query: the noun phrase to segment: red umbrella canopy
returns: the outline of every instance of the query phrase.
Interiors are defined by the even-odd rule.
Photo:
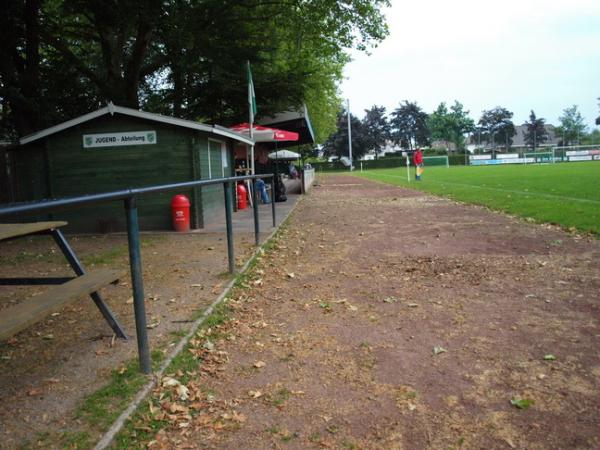
[[[254,124],[252,128],[253,134],[253,139],[257,142],[291,141],[296,141],[300,138],[298,133],[272,128]],[[240,123],[229,128],[233,131],[249,136],[250,127],[248,123]]]

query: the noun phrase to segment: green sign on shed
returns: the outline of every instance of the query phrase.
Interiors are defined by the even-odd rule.
[[[234,176],[233,151],[234,143],[253,144],[251,140],[228,129],[113,105],[109,103],[107,107],[21,138],[19,146],[12,148],[9,153],[13,170],[13,187],[16,201],[27,201],[77,196],[133,188],[203,179],[211,179]],[[120,201],[74,211],[54,214],[53,219],[67,220],[72,231],[99,232],[125,230],[124,216]],[[220,185],[180,191],[191,200],[191,219],[193,228],[202,228],[215,214],[223,209],[224,196]],[[140,227],[144,230],[171,229],[170,201],[174,193],[141,196],[138,203]]]

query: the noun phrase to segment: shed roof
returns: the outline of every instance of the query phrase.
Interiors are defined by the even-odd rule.
[[[262,125],[266,125],[270,127],[278,128],[283,130],[295,132],[299,134],[299,141],[288,143],[289,144],[297,145],[304,144],[311,144],[315,142],[315,138],[308,112],[306,105],[304,103],[299,110],[292,110],[279,113],[274,116],[264,118],[260,121]],[[285,145],[278,143],[278,148],[283,148]]]
[[[89,121],[107,114],[114,115],[115,113],[162,123],[211,133],[236,140],[246,144],[253,145],[254,141],[246,137],[227,128],[216,125],[209,125],[198,122],[146,112],[130,108],[113,105],[111,101],[107,106],[96,111],[92,112],[43,130],[38,131],[23,137],[19,141],[21,145],[24,145],[80,124]]]

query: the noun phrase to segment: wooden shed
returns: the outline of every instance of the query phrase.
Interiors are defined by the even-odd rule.
[[[66,197],[202,179],[222,178],[233,175],[233,149],[235,143],[252,144],[251,140],[228,129],[113,105],[109,103],[107,107],[21,138],[20,144],[9,151],[14,196],[16,201],[27,201]],[[180,193],[188,196],[191,202],[191,220],[193,228],[201,228],[218,210],[222,210],[224,201],[222,185],[139,197],[138,205],[140,229],[145,230],[171,229],[170,201],[173,195]],[[106,232],[126,229],[123,206],[119,201],[90,208],[52,214],[52,219],[69,221],[71,231],[88,232]]]

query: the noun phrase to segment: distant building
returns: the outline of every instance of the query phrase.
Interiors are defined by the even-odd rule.
[[[452,142],[444,140],[433,140],[431,144],[431,149],[442,150],[450,151],[452,152],[457,150],[456,145]]]
[[[561,140],[559,136],[556,136],[555,129],[553,125],[546,124],[545,128],[548,133],[546,141],[537,145],[538,147],[542,147],[557,146]],[[527,125],[519,125],[514,127],[516,132],[512,139],[513,140],[512,147],[526,147],[525,136],[527,129]]]
[[[379,153],[378,151],[378,156],[383,156],[387,154],[392,153],[400,152],[403,150],[402,149],[399,144],[397,144],[390,140],[388,140],[383,147],[381,147]]]

